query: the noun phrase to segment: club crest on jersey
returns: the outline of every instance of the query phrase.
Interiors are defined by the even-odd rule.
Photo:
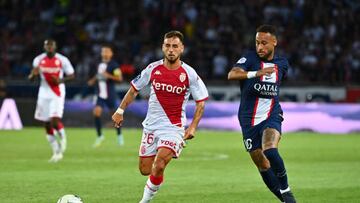
[[[186,74],[185,73],[181,73],[179,77],[180,81],[183,82],[186,80]]]
[[[60,65],[60,61],[59,60],[55,60],[55,64],[56,66]]]

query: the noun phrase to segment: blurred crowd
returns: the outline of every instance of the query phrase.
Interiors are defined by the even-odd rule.
[[[0,45],[1,55],[0,78],[25,79],[31,68],[33,58],[42,52],[43,40],[49,37],[57,40],[60,52],[69,57],[75,68],[78,80],[87,78],[92,69],[96,68],[100,59],[99,52],[102,43],[110,43],[115,47],[116,56],[127,79],[131,78],[149,63],[162,57],[161,44],[164,32],[175,29],[180,30],[185,34],[186,51],[183,60],[196,68],[199,74],[208,82],[225,81],[227,73],[233,64],[248,50],[254,48],[255,28],[264,23],[276,25],[278,29],[279,43],[277,52],[288,57],[291,65],[287,79],[289,83],[323,84],[334,85],[360,84],[360,2],[355,0],[240,0],[133,0],[129,1],[63,0],[52,1],[44,0],[0,0]]]

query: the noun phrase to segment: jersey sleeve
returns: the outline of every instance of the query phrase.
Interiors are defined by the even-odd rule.
[[[250,53],[248,53],[243,56],[235,63],[233,67],[239,67],[245,70],[246,71],[247,71],[251,70],[252,62],[252,57]]]
[[[132,83],[130,83],[135,90],[138,91],[143,88],[149,83],[152,69],[152,66],[150,65],[143,69],[141,73],[130,82]]]
[[[61,56],[61,60],[64,72],[65,72],[65,74],[69,75],[74,74],[74,69],[71,63],[68,58],[63,56],[62,58]]]
[[[40,60],[40,56],[36,56],[38,57],[35,57],[32,64],[33,68],[34,68],[38,67],[41,59]]]
[[[200,77],[199,77],[195,71],[191,71],[190,73],[189,80],[190,84],[189,85],[190,92],[192,96],[196,102],[200,102],[208,99],[208,92],[206,87],[204,83]]]
[[[107,72],[110,74],[115,75],[114,72],[115,70],[119,68],[119,64],[115,62],[111,61],[113,62],[110,62],[106,69],[106,73]]]

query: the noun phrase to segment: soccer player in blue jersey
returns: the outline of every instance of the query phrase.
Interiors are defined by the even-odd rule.
[[[281,124],[283,120],[283,112],[279,103],[279,89],[282,80],[286,75],[289,65],[286,58],[275,55],[275,48],[277,44],[276,31],[275,27],[270,25],[262,25],[256,29],[256,51],[250,52],[241,57],[234,66],[228,75],[228,80],[240,80],[241,100],[238,116],[242,130],[244,145],[258,169],[261,175],[263,180],[272,193],[274,193],[282,202],[291,203],[295,203],[296,201],[289,187],[287,175],[284,163],[278,151],[278,144],[281,138]]]
[[[93,114],[95,118],[95,123],[97,134],[97,138],[93,146],[95,147],[99,147],[105,138],[102,132],[101,115],[104,108],[107,107],[113,114],[117,107],[116,101],[115,82],[121,82],[123,78],[119,65],[116,61],[112,59],[114,54],[111,45],[103,45],[101,49],[101,57],[102,61],[98,64],[97,71],[93,77],[88,81],[88,85],[91,86],[95,85],[97,82],[97,97],[96,104],[93,110]],[[121,128],[116,128],[118,139],[118,143],[121,147],[124,143],[124,139],[121,133]]]

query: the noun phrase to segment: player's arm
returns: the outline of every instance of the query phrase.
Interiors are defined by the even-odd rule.
[[[135,98],[138,94],[138,92],[135,88],[131,86],[130,88],[122,100],[118,108],[114,114],[112,115],[112,119],[114,123],[114,126],[118,128],[121,126],[124,118],[123,117],[124,112],[127,107],[133,102]]]
[[[257,71],[245,71],[243,68],[239,67],[233,67],[229,73],[228,74],[228,80],[242,80],[254,78],[256,77],[260,77],[264,75],[269,75],[275,71],[274,67],[264,68]]]
[[[196,107],[193,119],[191,123],[187,129],[186,128],[184,139],[185,140],[194,138],[196,129],[204,112],[205,105],[205,101],[201,101],[196,103]]]
[[[39,75],[39,67],[35,67],[30,71],[32,72],[28,75],[28,79],[32,81],[33,80]]]
[[[92,77],[87,81],[88,86],[92,86],[96,83],[97,77],[96,79],[96,75]]]
[[[74,73],[70,74],[65,76],[66,77],[60,78],[53,76],[51,76],[52,82],[57,85],[62,83],[66,83],[65,82],[73,80],[75,78],[75,74]]]

